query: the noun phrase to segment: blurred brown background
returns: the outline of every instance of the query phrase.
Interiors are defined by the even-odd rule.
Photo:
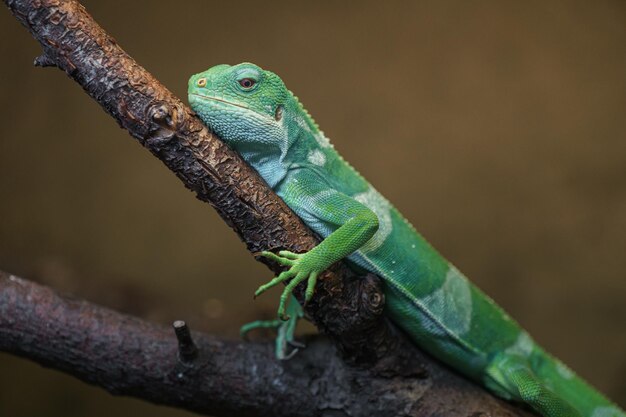
[[[626,3],[622,1],[521,2],[483,1],[380,2],[219,2],[202,0],[178,2],[84,0],[86,7],[129,53],[179,96],[184,97],[188,76],[215,64],[251,61],[277,72],[302,100],[340,152],[374,184],[453,262],[519,320],[544,346],[625,407],[626,403]],[[253,289],[270,277],[208,205],[198,202],[164,166],[127,135],[78,86],[56,69],[35,69],[31,64],[39,46],[6,10],[0,10],[0,110],[0,268],[111,307],[165,323],[184,317],[195,328],[235,337],[242,322],[274,314],[277,291],[252,302]],[[187,413],[113,396],[61,374],[0,353],[0,416],[183,416]]]

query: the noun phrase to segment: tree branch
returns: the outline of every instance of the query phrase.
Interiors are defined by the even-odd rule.
[[[490,415],[510,415],[491,397],[448,373],[438,364],[418,353],[403,335],[393,329],[382,317],[384,298],[377,276],[357,277],[341,263],[323,276],[312,301],[306,307],[307,316],[338,346],[344,360],[361,365],[360,370],[347,368],[326,342],[316,341],[293,361],[285,363],[266,360],[272,355],[267,345],[227,342],[200,335],[197,339],[202,354],[194,367],[187,369],[174,360],[176,346],[168,330],[82,302],[60,298],[47,289],[19,280],[4,279],[0,293],[0,348],[29,358],[102,386],[112,392],[137,396],[153,401],[221,415],[260,415],[267,414],[280,415],[321,415],[323,410],[339,410],[336,415],[373,415],[384,409],[386,415],[427,415],[431,411],[451,410],[451,403],[465,415],[467,410],[497,410]],[[264,250],[288,249],[300,253],[317,245],[318,239],[246,163],[212,134],[189,108],[125,53],[76,0],[4,0],[13,14],[42,45],[43,54],[35,59],[35,66],[55,66],[66,72],[124,128],[169,168],[201,200],[211,204],[254,253]],[[425,380],[416,379],[424,363],[431,376]],[[279,265],[269,264],[274,273],[280,271]],[[302,300],[302,285],[295,293]],[[182,370],[181,380],[175,370]]]
[[[272,343],[246,343],[223,340],[201,333],[192,333],[197,350],[191,357],[183,358],[173,329],[151,323],[83,301],[61,296],[48,288],[0,271],[0,350],[18,355],[72,375],[88,383],[97,385],[116,395],[130,395],[158,403],[218,416],[255,416],[270,415],[278,417],[333,416],[433,416],[531,416],[520,412],[458,376],[425,358],[417,349],[409,345],[405,347],[418,362],[425,361],[427,375],[375,375],[369,370],[348,366],[325,337],[314,337],[307,341],[308,347],[298,354],[297,360],[283,361],[267,360],[273,356]]]
[[[190,109],[128,55],[93,19],[76,0],[4,0],[18,20],[23,23],[43,47],[43,54],[35,59],[35,66],[56,66],[66,72],[124,128],[177,175],[186,187],[196,193],[197,198],[212,205],[226,222],[235,230],[253,254],[263,250],[286,249],[301,253],[314,247],[319,241],[304,224],[245,162],[206,128]],[[367,280],[360,279],[346,268],[339,265],[321,278],[314,298],[306,309],[309,318],[335,340],[349,358],[370,362],[385,355],[394,345],[394,339],[387,336],[388,330],[381,317],[384,299],[380,286],[374,278]],[[300,286],[295,293],[302,301],[304,286]],[[280,272],[280,265],[269,263],[274,272]]]

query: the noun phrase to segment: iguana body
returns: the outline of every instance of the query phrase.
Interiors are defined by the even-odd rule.
[[[313,293],[317,276],[335,262],[344,259],[356,268],[365,269],[381,277],[385,282],[386,312],[422,348],[504,398],[525,402],[546,417],[568,416],[589,417],[625,417],[623,412],[535,344],[528,334],[487,296],[474,286],[427,242],[401,214],[337,153],[309,115],[279,77],[252,64],[241,64],[236,66],[220,65],[191,77],[189,84],[189,101],[202,120],[252,165],[283,200],[306,224],[324,239],[317,247],[304,254],[295,254],[287,251],[263,254],[290,268],[259,289],[257,294],[278,283],[290,279],[281,297],[279,316],[283,317],[289,296],[297,283],[307,280],[307,300]],[[292,325],[288,337],[294,334]]]

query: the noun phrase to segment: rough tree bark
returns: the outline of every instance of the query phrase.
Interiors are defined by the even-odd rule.
[[[165,329],[87,303],[62,299],[49,290],[18,279],[3,278],[0,283],[0,348],[32,359],[101,386],[114,393],[138,396],[152,401],[219,415],[329,415],[492,415],[523,415],[461,380],[421,354],[382,318],[384,300],[379,281],[375,276],[357,277],[341,264],[321,278],[315,296],[306,308],[307,316],[339,347],[340,357],[326,342],[316,341],[295,360],[284,364],[266,360],[271,354],[267,345],[219,341],[206,335],[199,335],[201,355],[194,366],[184,368],[176,360],[175,341]],[[121,49],[76,0],[4,0],[9,9],[42,45],[44,54],[35,59],[35,65],[60,67],[145,147],[166,164],[199,199],[211,204],[247,245],[251,253],[284,248],[298,252],[312,248],[319,241],[247,164],[202,125],[191,110]],[[279,272],[278,265],[268,264],[273,271]],[[302,287],[295,294],[302,300]],[[182,368],[181,379],[175,377]]]
[[[221,340],[213,336],[197,333],[192,334],[199,352],[195,359],[182,360],[173,330],[82,301],[60,296],[50,289],[0,271],[0,349],[60,370],[119,395],[130,395],[151,401],[218,416],[274,416],[278,417],[319,416],[337,417],[344,416],[531,416],[515,410],[471,383],[436,364],[410,345],[404,348],[426,365],[420,375],[374,375],[370,370],[351,366],[342,359],[333,345],[326,338],[314,337],[307,341],[308,347],[297,354],[297,360],[283,361],[272,360],[273,343],[247,343]]]

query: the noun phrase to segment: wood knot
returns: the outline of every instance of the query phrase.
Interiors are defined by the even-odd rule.
[[[165,102],[155,102],[149,106],[147,110],[148,118],[153,122],[146,138],[146,145],[152,147],[158,147],[166,143],[175,137],[179,122],[179,116],[181,113],[177,107]]]
[[[370,307],[375,308],[379,307],[384,301],[384,294],[374,293],[369,295],[369,297],[368,301],[370,305]]]
[[[164,103],[157,103],[149,108],[149,115],[152,120],[161,126],[166,127],[173,127],[172,116],[172,110],[168,104]]]
[[[372,316],[377,316],[383,313],[382,312],[385,304],[385,298],[379,278],[372,274],[368,274],[362,279],[361,290],[361,298],[363,302],[363,306],[367,308]]]

